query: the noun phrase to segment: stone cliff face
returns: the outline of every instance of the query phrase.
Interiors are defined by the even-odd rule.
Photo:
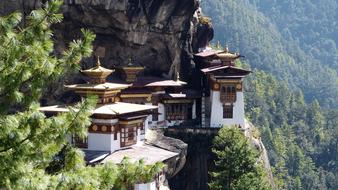
[[[64,5],[62,10],[64,17],[63,23],[53,26],[57,53],[59,53],[67,47],[68,42],[74,39],[80,38],[80,29],[85,28],[95,32],[97,37],[94,43],[94,50],[101,58],[101,62],[105,67],[110,68],[127,64],[129,57],[133,59],[135,63],[146,67],[145,71],[145,75],[153,75],[173,77],[176,71],[180,72],[181,79],[187,81],[192,80],[191,68],[194,67],[193,55],[200,47],[204,47],[213,37],[213,32],[212,27],[199,22],[199,17],[200,11],[199,4],[199,0],[64,0]],[[6,15],[14,11],[21,11],[25,17],[29,14],[31,10],[42,6],[47,0],[2,0],[0,3],[0,15]],[[55,103],[60,102],[69,103],[74,101],[74,94],[66,94],[62,88],[62,84],[75,82],[81,80],[79,75],[70,75],[56,82],[47,90],[49,94],[53,94],[53,97],[49,96],[42,102]],[[96,60],[92,57],[84,60],[82,66],[84,68],[92,67]]]
[[[64,20],[61,24],[55,26],[55,34],[57,45],[57,49],[60,51],[66,47],[68,42],[73,39],[79,37],[80,32],[80,28],[86,28],[95,32],[97,36],[94,45],[94,50],[99,47],[103,65],[109,68],[122,65],[127,63],[128,58],[132,58],[137,63],[146,67],[146,73],[161,75],[173,75],[177,65],[179,70],[181,61],[184,60],[190,64],[192,50],[191,46],[195,20],[194,14],[199,5],[198,0],[95,0],[65,0],[63,8]],[[26,15],[33,9],[40,6],[47,0],[8,0],[4,1],[0,1],[0,15],[5,15],[17,9]],[[89,59],[90,65],[94,61]]]

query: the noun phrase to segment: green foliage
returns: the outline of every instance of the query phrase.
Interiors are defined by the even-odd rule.
[[[268,151],[270,161],[273,167],[273,172],[277,186],[281,189],[337,189],[337,184],[332,182],[338,180],[336,167],[337,159],[337,150],[336,150],[338,123],[338,113],[332,110],[326,110],[320,107],[318,100],[309,105],[305,104],[304,97],[301,92],[292,92],[283,81],[279,81],[274,77],[262,71],[255,70],[246,82],[246,113],[255,126],[260,126],[262,139]]]
[[[215,170],[211,172],[212,180],[209,185],[212,190],[218,190],[225,189],[229,190],[236,189],[240,190],[247,189],[272,189],[267,182],[267,179],[265,174],[260,163],[258,162],[259,156],[258,152],[249,144],[247,139],[241,131],[235,127],[223,127],[215,138],[213,142],[213,146],[212,151],[216,156],[215,166]]]
[[[0,189],[104,189],[110,189],[116,185],[121,166],[116,166],[112,164],[107,164],[90,167],[85,166],[84,155],[81,150],[69,146],[64,148],[68,143],[68,138],[75,134],[81,137],[85,137],[90,123],[90,114],[98,99],[91,97],[70,108],[69,112],[52,117],[46,117],[39,109],[39,100],[43,91],[52,81],[60,78],[70,69],[78,68],[78,65],[82,58],[91,55],[92,49],[92,42],[96,36],[91,32],[82,29],[83,39],[71,42],[68,48],[60,58],[53,55],[54,47],[52,36],[51,25],[62,21],[62,15],[57,13],[62,3],[62,0],[51,0],[42,8],[31,12],[22,26],[22,14],[16,13],[0,18],[0,167]],[[149,179],[149,175],[158,172],[159,164],[153,166],[144,166],[145,180]],[[63,148],[64,163],[59,164],[60,168],[54,168],[55,157]],[[129,164],[121,164],[126,168]]]
[[[148,183],[154,180],[155,175],[157,175],[163,169],[164,165],[163,163],[159,162],[158,162],[153,165],[146,165],[142,159],[137,162],[133,163],[131,162],[129,158],[124,158],[121,163],[118,167],[118,174],[116,182],[115,187],[120,190],[127,190],[127,189],[132,187],[133,184]]]
[[[288,0],[282,1],[260,0],[207,0],[201,2],[202,8],[206,15],[211,16],[213,23],[213,27],[215,31],[215,41],[220,41],[228,44],[231,50],[238,51],[247,58],[246,60],[253,68],[263,70],[271,73],[279,79],[285,81],[289,87],[299,89],[303,92],[307,102],[312,102],[316,99],[325,107],[338,108],[338,79],[337,75],[338,65],[337,43],[338,29],[336,13],[337,1],[332,0],[324,1],[301,0],[295,1]]]

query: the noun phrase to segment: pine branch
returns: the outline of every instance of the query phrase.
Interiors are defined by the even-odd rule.
[[[2,153],[8,151],[13,148],[18,146],[22,144],[26,141],[33,137],[35,135],[31,135],[31,134],[19,142],[14,144],[13,145],[1,150],[0,149],[0,153]]]

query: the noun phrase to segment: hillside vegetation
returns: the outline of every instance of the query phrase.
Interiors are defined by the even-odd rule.
[[[338,38],[337,21],[337,2],[333,0],[323,1],[305,0],[295,1],[287,0],[283,1],[253,0],[203,0],[202,7],[204,14],[211,17],[215,33],[214,41],[226,42],[231,50],[240,52],[245,57],[243,61],[250,66],[254,72],[246,81],[246,110],[247,116],[254,124],[260,128],[263,141],[268,151],[276,182],[280,189],[338,189],[338,152],[337,148],[338,140],[338,79],[337,74],[338,68],[336,43]]]
[[[246,57],[246,62],[250,64],[253,68],[261,69],[267,71],[275,76],[280,80],[284,80],[293,89],[299,89],[303,92],[307,102],[311,102],[316,98],[322,106],[338,108],[338,79],[337,75],[338,63],[338,53],[336,45],[338,33],[337,24],[337,2],[332,0],[326,1],[313,1],[307,0],[297,1],[285,0],[287,1],[249,0],[203,0],[202,5],[204,13],[212,18],[213,26],[215,30],[215,41],[219,40],[223,43],[227,43],[231,50],[237,50]]]

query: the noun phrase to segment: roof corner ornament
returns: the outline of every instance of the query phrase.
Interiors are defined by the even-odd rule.
[[[131,56],[128,60],[128,66],[133,66],[132,60]]]
[[[217,49],[221,49],[222,48],[220,42],[221,41],[217,41],[216,47]]]
[[[180,81],[180,74],[178,70],[176,73],[176,81]]]
[[[229,48],[227,44],[225,44],[224,52],[225,51],[227,54],[229,52]]]
[[[101,65],[100,61],[100,57],[98,55],[97,58],[96,68],[99,68]]]

